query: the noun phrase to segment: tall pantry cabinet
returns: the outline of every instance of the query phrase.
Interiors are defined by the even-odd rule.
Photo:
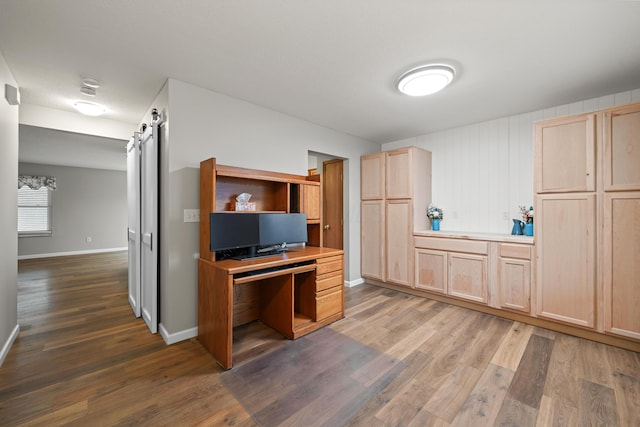
[[[414,279],[413,256],[413,231],[428,229],[426,210],[431,200],[431,153],[416,147],[409,147],[400,149],[363,156],[361,162],[361,271],[362,277],[413,288]]]
[[[640,317],[636,309],[640,304],[640,161],[640,103],[605,109],[592,113],[544,121],[536,124],[535,137],[536,238],[537,264],[537,293],[536,312],[538,316],[630,338],[640,339]]]

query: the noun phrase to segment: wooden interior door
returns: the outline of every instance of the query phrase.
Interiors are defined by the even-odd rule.
[[[343,249],[343,160],[339,159],[332,160],[323,162],[322,184],[323,192],[323,246],[338,249]]]
[[[128,300],[136,317],[140,317],[141,313],[140,302],[141,286],[140,279],[140,180],[140,155],[139,136],[136,132],[127,145],[127,195],[128,217]]]

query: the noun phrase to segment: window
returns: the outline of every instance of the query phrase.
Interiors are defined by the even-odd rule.
[[[18,235],[22,237],[29,236],[51,235],[51,191],[48,187],[44,186],[37,189],[33,189],[26,185],[18,189]]]

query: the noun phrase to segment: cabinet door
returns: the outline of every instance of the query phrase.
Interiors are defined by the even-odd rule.
[[[603,271],[604,275],[604,311],[605,331],[633,338],[640,339],[640,315],[638,311],[640,304],[640,192],[605,194],[604,201]]]
[[[604,187],[606,191],[619,190],[640,190],[640,102],[632,105],[606,110],[603,115],[604,127],[603,135],[604,145]]]
[[[413,266],[413,257],[411,219],[412,206],[410,201],[402,200],[394,201],[387,201],[386,218],[386,281],[405,286],[412,286]]]
[[[406,199],[412,197],[412,192],[411,149],[401,149],[387,152],[386,167],[386,195],[387,199]]]
[[[449,253],[449,260],[448,283],[450,295],[466,299],[477,302],[487,303],[487,256],[479,255],[456,253]]]
[[[320,221],[321,215],[321,204],[320,185],[300,185],[301,212],[307,214],[307,221],[312,221],[316,222]]]
[[[442,251],[436,251],[427,249],[415,248],[415,288],[447,294],[447,253]]]
[[[384,237],[385,231],[385,205],[384,201],[363,201],[361,204],[361,273],[363,277],[374,279],[382,281],[385,277],[384,271],[385,261],[385,241]]]
[[[499,243],[498,272],[498,300],[500,308],[515,310],[530,314],[531,270],[531,246],[527,245],[508,243]]]
[[[384,181],[385,177],[385,153],[377,153],[361,157],[361,200],[375,200],[384,199],[385,187]]]
[[[595,241],[595,220],[596,198],[594,194],[538,195],[536,207],[537,295],[537,314],[543,317],[591,328],[595,327]]]
[[[500,258],[499,263],[499,271],[500,307],[508,309],[530,313],[530,298],[531,262],[527,260],[504,258]]]
[[[595,114],[585,114],[576,116],[545,121],[535,124],[535,184],[537,193],[578,192],[595,191]]]

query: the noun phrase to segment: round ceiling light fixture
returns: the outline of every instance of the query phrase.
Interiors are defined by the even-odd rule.
[[[444,64],[430,64],[414,68],[406,72],[398,79],[397,86],[399,91],[410,96],[423,96],[435,93],[443,89],[452,82],[455,75],[455,70],[452,66]]]
[[[106,108],[103,106],[92,102],[82,101],[77,101],[73,103],[74,106],[80,113],[91,116],[100,116],[106,112]]]

